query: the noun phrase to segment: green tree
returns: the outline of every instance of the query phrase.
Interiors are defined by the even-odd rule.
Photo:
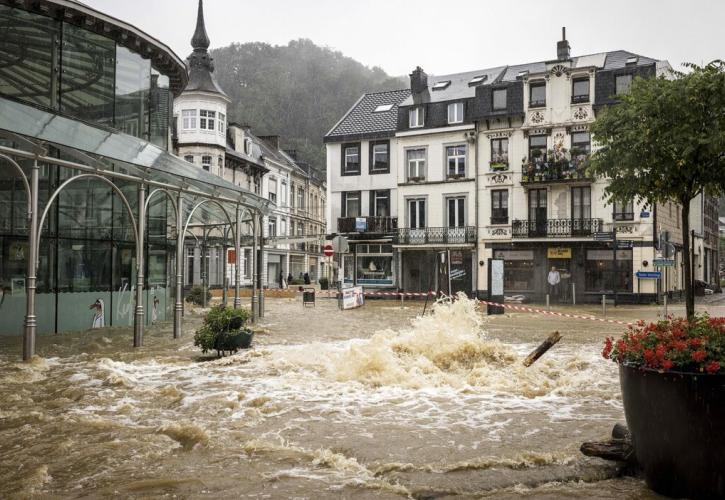
[[[722,194],[725,190],[725,63],[719,59],[703,67],[686,63],[689,73],[673,72],[670,76],[647,79],[635,78],[628,95],[619,96],[621,103],[603,110],[591,129],[594,138],[602,147],[592,155],[590,170],[595,175],[608,178],[609,184],[605,191],[610,202],[634,200],[651,204],[670,201],[680,204],[683,222],[681,226],[685,260],[685,277],[686,309],[688,318],[694,317],[694,297],[689,217],[691,200],[705,192],[712,195]]]

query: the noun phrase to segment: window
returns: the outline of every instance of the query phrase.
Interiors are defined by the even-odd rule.
[[[491,140],[491,159],[490,164],[491,170],[499,170],[508,168],[508,138],[497,138]]]
[[[545,161],[545,158],[547,149],[547,136],[529,136],[529,161],[536,163],[541,161]]]
[[[616,263],[615,265],[613,250],[587,250],[584,272],[585,278],[585,290],[593,292],[610,291],[614,288],[620,292],[632,292],[633,254],[632,250],[616,250]]]
[[[452,228],[465,226],[465,207],[466,197],[452,197],[447,199],[447,213],[448,227]]]
[[[424,109],[421,107],[416,107],[409,110],[409,128],[416,128],[424,126]]]
[[[370,142],[370,173],[387,173],[390,171],[389,164],[389,142],[385,141],[386,142]]]
[[[530,237],[539,237],[547,235],[547,189],[532,189],[528,191],[529,199],[529,226],[528,228]]]
[[[462,123],[464,119],[464,106],[462,102],[455,103],[448,104],[448,124],[458,123]]]
[[[359,217],[361,214],[361,191],[356,191],[354,192],[342,192],[342,203],[343,217]]]
[[[343,168],[342,175],[360,175],[360,143],[356,144],[347,144],[342,146],[343,162]]]
[[[225,117],[226,119],[225,114],[221,113],[219,114],[218,127],[218,132],[223,135],[225,132],[226,124]]]
[[[465,177],[466,171],[466,145],[458,145],[456,146],[450,146],[446,147],[447,169],[447,177],[452,178]]]
[[[192,155],[185,155],[184,157],[185,161],[186,161],[193,164],[194,162],[194,156]]]
[[[287,185],[285,181],[281,181],[280,192],[280,206],[285,207],[287,204]]]
[[[302,187],[298,187],[297,192],[297,205],[298,209],[304,209],[305,207],[305,202],[304,191]]]
[[[508,224],[508,190],[491,190],[491,197],[492,207],[491,214],[491,224]]]
[[[480,75],[472,78],[469,82],[469,86],[472,86],[480,84],[486,81],[487,79],[487,75]]]
[[[572,103],[584,103],[589,102],[589,78],[574,78],[572,86]]]
[[[632,80],[632,74],[625,74],[621,75],[615,75],[615,94],[618,95],[628,94],[631,86]]]
[[[200,110],[199,113],[200,118],[199,121],[200,125],[199,128],[203,130],[215,130],[215,117],[216,113],[214,111],[206,110]]]
[[[389,111],[393,108],[394,104],[384,104],[376,107],[373,112],[376,113],[385,112]]]
[[[286,219],[282,218],[281,220],[280,218],[280,230],[279,232],[280,236],[286,236],[287,234],[287,223]]]
[[[277,201],[277,183],[276,179],[274,179],[270,178],[268,182],[268,199],[274,203],[278,202]]]
[[[268,221],[268,237],[276,237],[277,235],[277,223],[276,218],[270,217]]]
[[[492,109],[495,111],[501,110],[505,110],[507,106],[507,89],[494,89],[492,93]]]
[[[422,149],[412,149],[406,151],[407,171],[407,181],[418,181],[425,180],[426,172],[426,150],[421,148]]]
[[[633,202],[634,201],[630,200],[624,203],[615,201],[613,206],[614,216],[614,221],[630,221],[634,219],[634,213]]]
[[[448,81],[443,81],[437,82],[433,85],[432,90],[434,91],[443,90],[450,86],[451,82],[450,80],[446,80]]]
[[[196,129],[196,122],[197,112],[194,108],[194,110],[182,110],[182,126],[183,130],[192,130]]]
[[[370,214],[377,217],[390,217],[390,190],[377,190],[371,192],[371,207]]]
[[[355,255],[344,255],[345,262],[354,264],[356,283],[366,285],[386,285],[391,286],[395,284],[394,273],[394,257],[392,245],[378,244],[359,244],[356,248]],[[345,281],[352,281],[352,275],[345,272]],[[349,263],[346,267],[351,267]]]
[[[218,174],[223,178],[225,174],[224,163],[224,161],[222,157],[218,157]]]
[[[544,107],[546,104],[546,86],[545,82],[536,82],[530,84],[529,88],[530,92],[529,101],[529,107]]]
[[[202,168],[206,171],[210,171],[211,169],[212,161],[212,157],[208,155],[204,155],[201,159]]]
[[[408,199],[408,221],[410,229],[422,229],[426,227],[426,199]]]
[[[583,222],[591,219],[591,188],[587,186],[585,187],[571,187],[571,193],[572,205],[571,209],[572,217],[572,234],[575,234],[585,232],[591,229],[588,222]]]
[[[571,140],[571,148],[572,156],[585,155],[589,155],[591,150],[590,138],[590,134],[587,132],[576,132],[572,133]]]

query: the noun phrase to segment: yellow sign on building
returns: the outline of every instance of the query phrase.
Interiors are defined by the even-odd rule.
[[[548,259],[571,259],[571,248],[565,247],[549,247],[548,250]]]

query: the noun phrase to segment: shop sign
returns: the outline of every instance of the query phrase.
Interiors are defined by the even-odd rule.
[[[508,261],[521,260],[523,261],[528,260],[534,260],[534,250],[501,250],[493,252],[496,259],[510,260]]]
[[[639,271],[636,273],[636,277],[640,279],[661,279],[661,272],[657,271],[658,272],[647,272]]]
[[[549,247],[547,255],[549,259],[572,259],[572,253],[571,248],[565,247]]]
[[[462,265],[463,263],[463,252],[461,251],[451,251],[450,254],[451,261],[451,265]]]
[[[609,250],[588,250],[587,255],[587,260],[597,260],[610,261],[614,259],[613,251]],[[632,260],[632,250],[617,250],[617,254],[616,256],[617,260]]]
[[[234,249],[228,249],[227,258],[227,263],[232,265],[237,263],[236,262],[236,250]]]
[[[353,287],[343,288],[341,292],[341,307],[343,310],[352,309],[360,307],[364,305],[364,292],[362,286],[357,286]]]

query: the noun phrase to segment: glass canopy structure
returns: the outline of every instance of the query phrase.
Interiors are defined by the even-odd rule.
[[[173,317],[175,338],[181,335],[184,239],[204,226],[222,227],[226,245],[235,248],[234,306],[240,307],[240,241],[251,236],[256,249],[261,248],[261,220],[274,206],[267,200],[167,153],[173,96],[182,90],[187,80],[186,67],[168,48],[139,30],[72,0],[41,0],[29,3],[0,0],[0,334],[24,334],[24,360],[34,356],[36,334],[109,326],[134,326],[134,346],[142,345],[145,325]]]

